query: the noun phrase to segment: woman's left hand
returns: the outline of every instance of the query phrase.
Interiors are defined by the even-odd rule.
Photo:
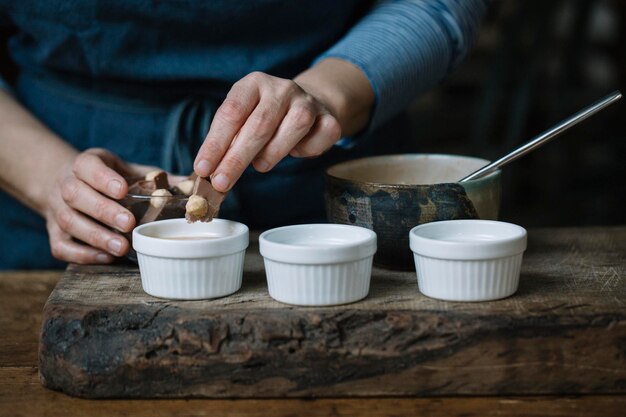
[[[324,103],[309,93],[293,80],[283,79],[255,71],[235,83],[222,104],[217,111],[206,138],[195,161],[195,170],[198,175],[205,177],[211,175],[212,183],[215,189],[222,192],[229,191],[250,163],[260,172],[267,172],[288,154],[295,157],[314,157],[323,153],[341,138],[341,127],[337,119]]]

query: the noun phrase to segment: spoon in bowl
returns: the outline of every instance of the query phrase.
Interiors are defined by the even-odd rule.
[[[558,124],[535,137],[533,139],[497,160],[462,178],[459,182],[464,182],[482,177],[507,164],[519,158],[546,143],[563,132],[591,116],[607,107],[611,104],[621,99],[622,95],[620,91],[615,91],[564,120]]]

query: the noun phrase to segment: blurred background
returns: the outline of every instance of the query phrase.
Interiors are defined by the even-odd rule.
[[[438,87],[418,99],[410,108],[416,140],[406,145],[405,152],[464,154],[491,159],[499,157],[570,115],[616,89],[626,89],[626,2],[618,0],[503,0],[495,1],[482,27],[478,41],[472,53],[456,71]],[[626,224],[626,211],[623,207],[626,197],[626,130],[620,116],[626,112],[626,99],[577,126],[543,147],[506,167],[503,171],[503,200],[501,219],[528,227]],[[4,34],[0,33],[0,66],[10,68],[2,38]]]
[[[626,2],[617,0],[508,1],[495,1],[482,27],[478,41],[472,53],[444,83],[416,101],[410,109],[416,137],[405,151],[461,154],[496,159],[577,111],[616,89],[626,93]],[[626,110],[624,99],[503,169],[503,200],[501,219],[528,227],[551,226],[626,224],[626,130],[622,117]]]

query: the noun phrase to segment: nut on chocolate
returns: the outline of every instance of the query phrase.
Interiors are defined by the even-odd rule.
[[[197,218],[203,218],[207,214],[209,207],[207,200],[205,198],[198,195],[191,195],[188,200],[186,204],[186,213],[190,216]]]
[[[161,208],[162,207],[166,204],[168,199],[167,197],[172,197],[172,196],[171,192],[166,189],[157,189],[151,194],[152,198],[150,199],[150,203],[153,207],[157,208]]]

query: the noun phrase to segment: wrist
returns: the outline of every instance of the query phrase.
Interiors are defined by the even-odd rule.
[[[60,192],[58,186],[62,183],[65,178],[71,174],[73,162],[78,152],[73,149],[49,149],[50,154],[46,161],[41,163],[41,171],[47,174],[34,176],[29,174],[24,180],[33,186],[26,188],[23,198],[24,202],[41,215],[45,215],[49,209],[51,193],[56,192]]]
[[[372,86],[365,74],[358,68],[350,62],[335,58],[327,58],[295,77],[294,81],[308,93],[324,104],[338,121],[342,128],[342,136],[349,136],[357,133],[367,126],[374,105],[375,95]]]
[[[0,165],[2,169],[0,173],[0,187],[17,199],[40,214],[44,214],[47,209],[48,199],[54,183],[57,179],[61,169],[68,166],[78,152],[46,127],[24,108],[11,96],[0,89],[0,144]]]

